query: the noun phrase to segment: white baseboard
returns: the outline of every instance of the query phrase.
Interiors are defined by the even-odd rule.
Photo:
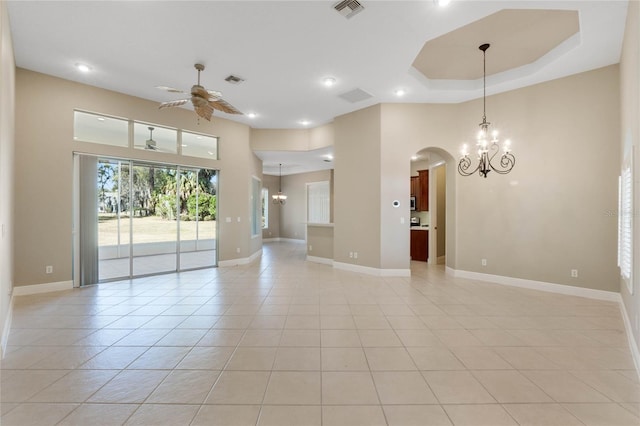
[[[306,255],[306,260],[311,262],[325,264],[333,266],[334,262],[333,259]]]
[[[362,273],[370,275],[378,276],[391,277],[410,277],[411,273],[410,269],[385,269],[375,268],[333,261],[333,268],[338,269],[354,272]]]
[[[626,308],[621,296],[619,302],[621,312],[623,319],[631,354],[633,359],[638,377],[640,380],[640,350],[634,336],[630,321],[626,309]]]
[[[288,242],[301,243],[305,243],[305,240],[303,239],[282,238],[280,237],[274,237],[272,238],[263,238],[263,243],[266,242]]]
[[[620,294],[616,292],[577,287],[573,286],[510,277],[480,273],[461,270],[455,270],[447,267],[446,272],[454,277],[482,281],[511,286],[574,296],[617,302],[620,300]]]
[[[0,359],[4,358],[6,354],[7,347],[9,335],[11,329],[13,309],[14,300],[13,293],[12,295],[9,304],[7,315],[4,319],[4,325],[1,338],[0,345]]]
[[[246,258],[241,258],[219,261],[218,263],[218,267],[226,267],[242,265],[248,264],[254,261],[259,258],[262,254],[262,248]]]
[[[23,286],[15,286],[13,289],[13,296],[20,296],[59,291],[65,290],[69,290],[73,289],[73,281],[69,280],[70,281],[64,281],[31,285]]]

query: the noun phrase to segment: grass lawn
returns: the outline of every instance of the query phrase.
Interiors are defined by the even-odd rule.
[[[143,243],[176,241],[177,235],[177,221],[173,220],[166,220],[156,216],[133,217],[133,239],[134,243]],[[212,239],[216,238],[216,221],[180,221],[180,234],[181,240],[196,240],[196,225],[198,228],[198,239]],[[115,215],[101,214],[99,216],[98,232],[99,244],[100,246],[117,244],[118,222]],[[130,222],[128,217],[124,217],[120,219],[120,226],[121,244],[125,244],[129,242],[129,227]]]

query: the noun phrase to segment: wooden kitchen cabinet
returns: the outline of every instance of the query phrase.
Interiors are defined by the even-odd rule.
[[[419,170],[418,173],[419,187],[419,191],[417,195],[417,210],[422,211],[429,211],[429,170]]]
[[[410,255],[412,260],[417,261],[428,261],[428,237],[429,231],[423,230],[411,230],[410,235]]]
[[[411,190],[410,191],[410,195],[416,197],[419,195],[419,176],[413,176],[411,177],[410,186]]]

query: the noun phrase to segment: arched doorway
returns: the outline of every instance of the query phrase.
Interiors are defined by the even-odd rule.
[[[444,264],[453,269],[455,262],[455,179],[456,161],[453,156],[443,149],[435,147],[428,147],[418,151],[411,159],[411,179],[420,179],[422,183],[426,182],[425,173],[428,178],[428,191],[420,190],[422,196],[428,196],[428,202],[418,200],[415,210],[411,212],[412,231],[417,232],[418,230],[428,233],[428,247],[426,260],[428,264]],[[420,234],[412,233],[412,237],[425,238]],[[415,238],[411,241],[415,246]]]

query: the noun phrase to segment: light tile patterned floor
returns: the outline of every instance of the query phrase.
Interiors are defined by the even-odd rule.
[[[304,244],[266,243],[262,259],[248,266],[203,270],[110,283],[78,290],[19,297],[15,303],[12,329],[1,377],[2,425],[319,425],[640,425],[640,383],[634,367],[617,304],[447,277],[442,267],[414,262],[412,278],[381,278],[335,270],[328,266],[304,262]]]

